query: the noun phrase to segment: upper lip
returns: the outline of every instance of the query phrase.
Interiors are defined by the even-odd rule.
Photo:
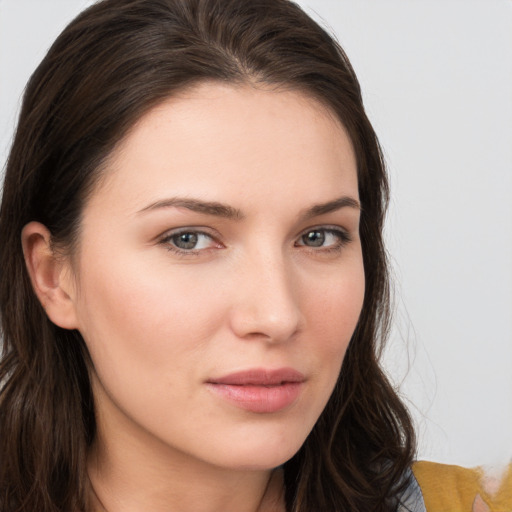
[[[232,373],[218,378],[209,379],[207,383],[230,385],[249,385],[274,386],[286,383],[299,383],[305,380],[304,375],[298,371],[292,368],[269,369],[259,368]]]

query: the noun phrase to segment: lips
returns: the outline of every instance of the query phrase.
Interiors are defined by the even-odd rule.
[[[238,407],[254,413],[272,413],[280,411],[292,405],[299,397],[306,379],[303,374],[291,368],[281,368],[276,370],[264,369],[254,369],[230,374],[219,378],[209,379],[206,383],[207,387],[218,396]]]

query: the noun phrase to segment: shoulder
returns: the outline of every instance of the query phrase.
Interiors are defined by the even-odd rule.
[[[500,472],[487,473],[481,468],[466,468],[454,465],[448,465],[422,461],[414,463],[412,470],[414,477],[411,486],[415,485],[421,494],[426,512],[512,512],[512,464]]]

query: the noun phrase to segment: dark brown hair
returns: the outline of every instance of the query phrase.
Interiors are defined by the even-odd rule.
[[[413,456],[414,438],[409,416],[378,364],[378,351],[387,333],[389,317],[389,286],[382,230],[389,191],[379,143],[364,110],[359,83],[347,58],[335,40],[291,2],[284,0],[103,0],[83,12],[60,35],[28,83],[12,149],[8,160],[0,214],[0,305],[3,339],[3,356],[0,369],[0,512],[86,511],[87,507],[86,454],[95,434],[94,404],[88,376],[88,354],[79,332],[62,329],[51,323],[33,292],[23,258],[20,236],[23,226],[34,219],[49,227],[54,245],[71,250],[79,235],[81,210],[103,170],[101,165],[133,124],[152,107],[178,91],[203,81],[273,86],[303,91],[327,105],[340,118],[351,138],[356,152],[362,217],[360,226],[366,282],[365,298],[360,320],[350,343],[337,384],[328,405],[299,452],[284,465],[287,509],[294,512],[394,510]]]

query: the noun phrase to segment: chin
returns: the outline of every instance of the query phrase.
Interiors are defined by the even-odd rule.
[[[241,446],[233,444],[217,457],[217,465],[240,470],[259,471],[273,469],[282,465],[294,456],[302,446],[304,439],[297,441],[290,440],[284,443],[281,438],[272,439],[267,437],[261,443],[247,442]]]

